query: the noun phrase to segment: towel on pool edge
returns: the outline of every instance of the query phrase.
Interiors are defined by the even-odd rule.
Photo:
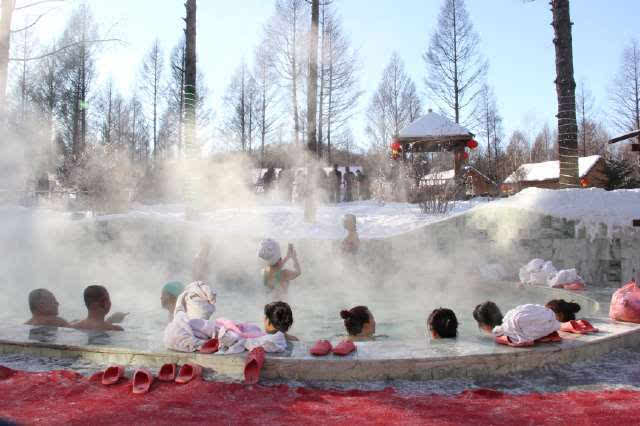
[[[544,337],[560,329],[561,323],[557,320],[553,311],[541,305],[533,304],[526,304],[517,307],[508,311],[503,318],[503,324],[494,328],[493,332],[495,336],[507,336],[513,344],[517,344],[532,343],[539,338]]]

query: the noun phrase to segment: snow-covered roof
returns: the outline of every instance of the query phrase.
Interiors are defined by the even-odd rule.
[[[559,161],[547,161],[547,162],[523,164],[504,181],[506,184],[527,181],[542,181],[559,179],[560,172]],[[597,155],[585,157],[579,157],[579,177],[581,178],[587,175],[602,156]]]
[[[464,127],[445,117],[435,112],[430,112],[423,116],[402,129],[399,133],[399,138],[436,138],[440,137],[471,136],[470,131]]]
[[[452,169],[451,170],[441,171],[428,174],[424,176],[423,176],[422,180],[432,181],[445,180],[449,180],[454,179],[455,175],[455,171],[456,170]]]

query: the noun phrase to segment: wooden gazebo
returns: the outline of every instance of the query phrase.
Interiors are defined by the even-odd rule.
[[[454,153],[454,176],[457,180],[462,177],[463,167],[466,160],[465,149],[469,141],[473,139],[474,134],[464,127],[441,115],[430,110],[428,113],[410,124],[400,131],[398,137],[394,140],[401,145],[403,158],[406,159],[407,153],[439,152],[446,151]]]

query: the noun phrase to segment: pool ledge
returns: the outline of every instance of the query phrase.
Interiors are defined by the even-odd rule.
[[[454,341],[446,342],[398,342],[390,340],[360,343],[356,352],[346,357],[331,356],[316,358],[308,355],[309,343],[294,343],[286,354],[268,354],[262,374],[264,378],[306,381],[425,380],[452,378],[476,378],[502,375],[544,367],[550,365],[586,360],[605,354],[615,349],[640,345],[640,324],[621,323],[603,319],[592,319],[593,324],[602,331],[596,334],[580,336],[562,333],[564,340],[560,343],[543,344],[529,348],[513,348],[494,344],[487,340],[475,350],[463,350]],[[113,346],[57,342],[39,342],[15,336],[29,336],[33,329],[25,325],[0,329],[0,354],[17,354],[61,358],[78,358],[101,364],[117,364],[155,368],[170,362],[180,363],[195,362],[220,374],[235,378],[241,378],[245,355],[207,355],[192,353],[135,349]],[[65,333],[79,333],[73,330]]]

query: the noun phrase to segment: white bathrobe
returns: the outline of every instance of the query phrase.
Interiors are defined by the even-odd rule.
[[[507,336],[513,344],[518,344],[532,343],[538,339],[544,337],[560,329],[561,323],[557,321],[554,312],[544,306],[535,304],[526,304],[517,307],[508,311],[503,318],[503,324],[494,328],[493,333],[497,336]]]
[[[246,350],[250,351],[257,347],[261,347],[267,352],[281,352],[287,349],[287,343],[285,334],[281,332],[277,332],[273,334],[266,334],[256,325],[219,318],[216,321],[190,320],[189,325],[196,337],[206,340],[216,337],[219,339],[219,354],[229,354],[240,353]]]

